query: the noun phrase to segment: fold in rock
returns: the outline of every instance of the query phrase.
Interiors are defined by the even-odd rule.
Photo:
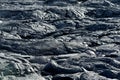
[[[59,65],[54,61],[53,60],[47,64],[44,68],[43,71],[52,75],[59,74],[73,74],[74,73],[83,72],[82,68],[73,68],[75,69],[71,68],[66,68]]]

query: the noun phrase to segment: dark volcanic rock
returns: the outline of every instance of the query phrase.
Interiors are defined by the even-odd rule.
[[[18,0],[0,0],[0,80],[120,80],[120,47],[120,1],[118,0]]]

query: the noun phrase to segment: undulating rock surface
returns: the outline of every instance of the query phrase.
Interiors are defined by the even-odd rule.
[[[0,0],[0,80],[120,80],[120,0]]]

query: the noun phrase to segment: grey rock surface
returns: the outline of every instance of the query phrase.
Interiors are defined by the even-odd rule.
[[[0,80],[120,80],[120,0],[0,0]]]

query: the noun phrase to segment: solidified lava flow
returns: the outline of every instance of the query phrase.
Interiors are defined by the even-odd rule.
[[[120,80],[120,0],[0,0],[0,80]]]

